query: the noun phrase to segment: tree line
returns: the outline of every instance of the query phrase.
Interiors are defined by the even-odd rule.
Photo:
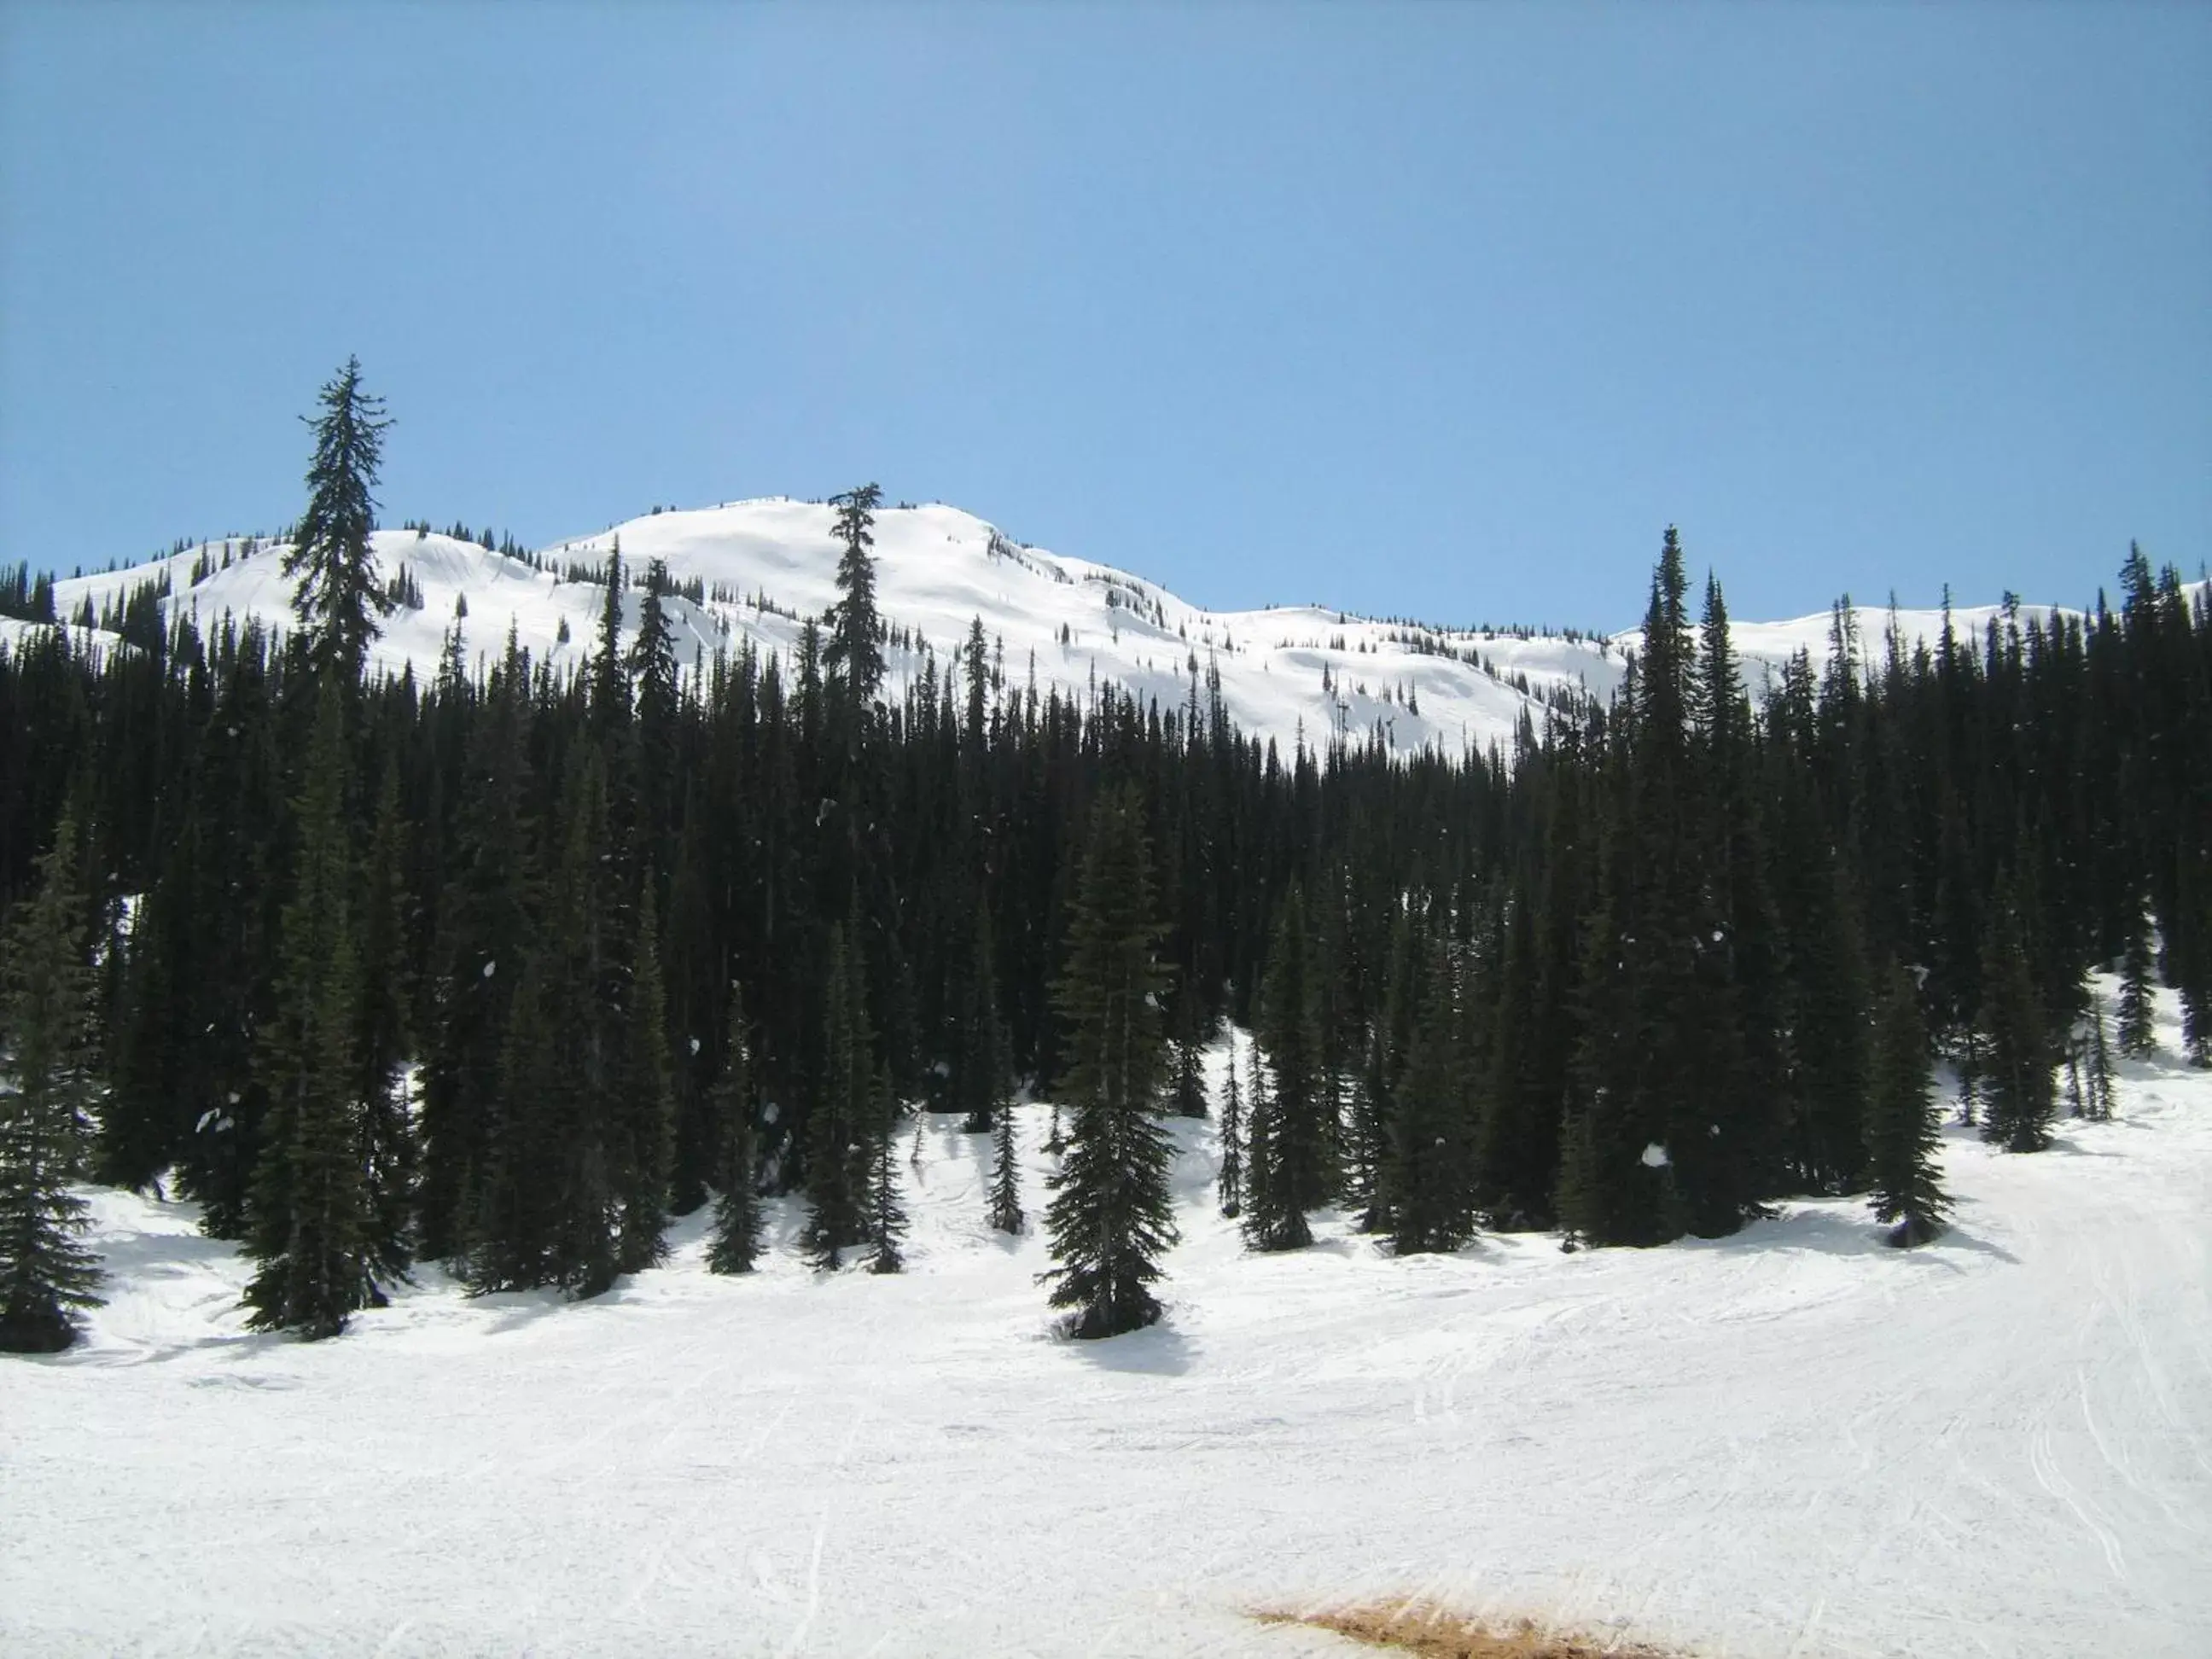
[[[661,1260],[669,1217],[714,1204],[710,1266],[742,1273],[757,1258],[761,1194],[802,1194],[814,1261],[902,1267],[899,1135],[915,1112],[946,1112],[994,1143],[990,1221],[1013,1232],[1040,1214],[1054,1243],[1051,1296],[1085,1335],[1145,1324],[1172,1231],[1164,1114],[1218,1117],[1223,1204],[1258,1250],[1301,1248],[1316,1210],[1340,1205],[1401,1252],[1458,1249],[1483,1228],[1553,1230],[1575,1248],[1729,1234],[1788,1194],[1864,1193],[1904,1243],[1943,1225],[1930,1060],[1957,1063],[1960,1112],[2011,1151],[2046,1146],[2058,1110],[2107,1110],[2113,1053],[2148,1048],[2151,985],[2179,991],[2189,1058],[2212,1061],[2212,615],[2132,549],[2110,606],[1869,643],[1844,603],[1823,664],[1799,655],[1756,703],[1745,689],[1717,580],[1692,624],[1684,551],[1667,532],[1638,653],[1620,694],[1525,720],[1510,751],[1393,757],[1372,739],[1283,753],[1236,730],[1210,672],[1167,709],[1106,687],[1080,702],[1009,673],[976,621],[957,655],[888,692],[872,557],[873,485],[836,497],[839,599],[785,658],[744,645],[685,672],[675,659],[658,565],[636,580],[615,550],[589,660],[557,675],[513,641],[474,673],[460,617],[434,671],[368,677],[368,648],[392,598],[369,550],[384,417],[351,364],[323,390],[306,507],[284,560],[299,592],[291,629],[170,617],[103,654],[35,631],[0,660],[0,1346],[62,1346],[97,1287],[75,1180],[174,1190],[252,1255],[255,1324],[326,1336],[431,1260],[482,1291],[552,1285],[586,1297]],[[1023,1193],[1012,1121],[1021,1084],[1056,1102],[1050,1197]],[[1253,1030],[1258,1060],[1213,1098],[1201,1059],[1224,1019]],[[2123,978],[2109,1021],[2086,976],[2110,964]]]

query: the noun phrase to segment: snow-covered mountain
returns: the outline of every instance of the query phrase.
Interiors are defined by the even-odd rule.
[[[894,690],[933,662],[940,676],[977,617],[1000,653],[1006,684],[1086,696],[1094,685],[1115,684],[1165,708],[1181,706],[1211,666],[1218,666],[1225,705],[1241,729],[1282,746],[1378,732],[1392,750],[1508,746],[1524,713],[1542,726],[1548,697],[1568,687],[1607,698],[1618,686],[1637,635],[1570,637],[1390,622],[1310,605],[1210,611],[1125,570],[1018,544],[978,517],[945,505],[884,509],[875,523],[880,611],[916,643],[889,655]],[[672,601],[679,658],[687,662],[750,639],[762,649],[790,653],[805,617],[819,617],[836,598],[833,509],[823,504],[773,498],[653,514],[552,545],[528,562],[436,533],[379,532],[374,550],[386,575],[404,568],[423,601],[390,617],[374,654],[380,667],[429,674],[463,599],[465,647],[477,664],[501,652],[509,629],[538,660],[573,665],[591,651],[604,593],[592,581],[565,578],[604,562],[617,542],[632,570],[660,558],[679,587],[696,583],[705,599]],[[281,544],[245,538],[201,544],[161,561],[56,583],[57,606],[66,619],[119,602],[131,588],[167,575],[170,608],[212,624],[227,612],[281,628],[290,623],[291,585],[281,574]],[[1752,688],[1801,647],[1824,659],[1830,623],[1825,613],[1790,622],[1735,625]],[[1898,617],[1909,638],[1934,637],[1941,613],[1912,611]],[[1994,611],[1960,609],[1954,625],[1979,631]],[[1864,613],[1866,647],[1878,648],[1885,614]],[[638,595],[630,595],[625,623],[635,624]]]

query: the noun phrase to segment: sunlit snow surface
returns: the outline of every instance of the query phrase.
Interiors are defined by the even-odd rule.
[[[1182,708],[1209,667],[1218,666],[1231,719],[1249,735],[1319,748],[1334,732],[1398,750],[1508,746],[1525,708],[1541,726],[1543,694],[1563,684],[1610,695],[1626,659],[1595,642],[1410,629],[1309,605],[1208,612],[1127,571],[1014,544],[986,521],[951,507],[931,505],[880,511],[874,529],[879,606],[887,622],[917,639],[887,653],[894,692],[932,660],[940,679],[975,619],[981,619],[1009,692],[1060,690],[1082,699],[1109,684],[1167,710]],[[670,605],[677,651],[684,665],[749,639],[790,663],[805,618],[819,619],[836,598],[833,508],[773,497],[649,516],[542,549],[548,573],[464,541],[404,531],[378,532],[374,550],[386,577],[404,566],[422,590],[422,607],[392,614],[372,655],[384,670],[433,673],[459,598],[465,597],[465,652],[477,669],[497,659],[509,633],[538,660],[573,668],[594,649],[604,592],[594,581],[555,580],[573,568],[601,571],[617,539],[632,575],[659,557],[678,585],[697,580],[710,598]],[[202,547],[148,565],[58,582],[56,605],[66,620],[167,573],[172,614],[191,612],[208,628],[225,615],[289,627],[293,585],[282,573],[283,549],[263,539],[248,556],[245,540],[209,543],[204,579],[192,583]],[[639,594],[626,604],[624,628],[636,626]]]
[[[908,1273],[817,1277],[793,1255],[797,1208],[777,1207],[765,1270],[735,1281],[703,1272],[702,1216],[680,1224],[672,1262],[585,1305],[535,1294],[466,1299],[437,1273],[337,1341],[313,1346],[241,1333],[239,1258],[194,1233],[188,1208],[96,1194],[113,1297],[75,1353],[0,1362],[0,1653],[33,1655],[1349,1655],[1335,1638],[1252,1624],[1247,1612],[1422,1595],[1465,1609],[1547,1614],[1732,1656],[2191,1656],[2212,1653],[2212,1079],[2176,1066],[2126,1066],[2117,1122],[2064,1125],[2050,1154],[2006,1158],[1954,1130],[1947,1150],[1960,1220],[1942,1243],[1907,1254],[1879,1248],[1860,1204],[1806,1202],[1729,1242],[1565,1255],[1545,1237],[1487,1237],[1455,1257],[1395,1261],[1332,1217],[1309,1252],[1255,1257],[1211,1209],[1212,1131],[1185,1133],[1165,1326],[1097,1345],[1055,1339],[1032,1276],[1047,1263],[1039,1237],[1005,1243],[982,1225],[988,1140],[933,1127],[907,1187],[915,1220]],[[1042,1204],[1044,1108],[1026,1107],[1027,1202]]]
[[[1570,687],[1607,700],[1619,687],[1641,635],[1633,629],[1604,639],[1485,629],[1483,572],[1469,568],[1465,616],[1413,625],[1335,611],[1326,595],[1252,611],[1208,611],[1126,570],[1017,544],[984,520],[947,505],[884,507],[874,527],[880,611],[913,642],[888,651],[888,682],[896,696],[927,665],[940,679],[975,620],[981,619],[1002,674],[1001,695],[1057,690],[1082,702],[1111,684],[1165,712],[1186,706],[1196,677],[1218,667],[1225,708],[1238,729],[1287,753],[1297,741],[1319,750],[1334,735],[1398,752],[1509,750],[1523,716],[1542,731],[1547,696]],[[574,670],[594,649],[605,591],[595,580],[558,580],[556,573],[600,571],[617,539],[632,576],[658,557],[677,583],[700,582],[709,599],[669,605],[677,653],[685,668],[750,641],[790,665],[805,618],[819,619],[836,597],[834,510],[823,504],[769,498],[649,515],[539,550],[549,571],[442,535],[380,531],[373,540],[383,575],[404,568],[422,592],[422,608],[395,611],[371,653],[377,668],[431,677],[462,598],[464,656],[475,672],[498,659],[508,637],[556,670]],[[144,565],[56,582],[57,610],[68,622],[166,574],[173,590],[167,609],[212,629],[226,616],[289,629],[294,586],[281,572],[283,549],[264,539],[209,542]],[[1731,633],[1748,689],[1760,696],[1800,649],[1819,667],[1828,658],[1832,618],[1825,612],[1787,622],[1735,622]],[[1856,612],[1861,669],[1880,664],[1893,616],[1884,609]],[[1893,620],[1905,651],[1941,638],[1942,612],[1907,610]],[[1951,620],[1964,647],[1977,651],[1997,608],[1960,607]],[[1592,595],[1598,617],[1561,619],[1592,627],[1642,611],[1640,595]],[[1263,592],[1273,584],[1264,548],[1251,550],[1248,580]],[[26,626],[0,618],[0,648],[20,641]],[[1347,549],[1346,560],[1388,560],[1388,550]],[[635,628],[641,595],[627,596],[623,628]],[[73,638],[112,647],[114,636],[72,629]],[[2049,611],[2028,605],[2020,618],[2047,620]],[[1144,547],[1114,550],[1141,566]]]

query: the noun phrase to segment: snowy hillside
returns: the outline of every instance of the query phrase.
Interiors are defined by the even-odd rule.
[[[880,607],[889,624],[918,634],[942,672],[977,617],[1002,654],[1006,684],[1019,690],[1034,668],[1037,684],[1083,696],[1093,683],[1117,684],[1164,708],[1181,708],[1209,665],[1218,664],[1231,717],[1245,731],[1288,748],[1300,735],[1316,746],[1334,729],[1361,737],[1376,729],[1396,749],[1508,744],[1524,709],[1540,723],[1542,694],[1562,683],[1609,694],[1623,659],[1595,642],[1442,631],[1359,619],[1310,605],[1237,612],[1200,611],[1152,583],[1107,567],[1014,544],[979,518],[945,506],[882,510],[876,525]],[[776,498],[646,517],[543,550],[548,574],[468,542],[408,532],[380,532],[375,551],[386,575],[403,566],[422,589],[422,606],[390,617],[375,655],[382,667],[433,671],[459,597],[467,601],[465,641],[476,662],[499,653],[509,626],[538,659],[573,665],[592,648],[601,592],[551,573],[604,562],[616,539],[633,571],[659,557],[676,582],[738,597],[673,605],[679,659],[749,638],[788,654],[806,617],[819,617],[836,596],[831,508]],[[65,617],[118,601],[131,587],[167,574],[177,608],[211,623],[226,612],[287,625],[291,596],[276,544],[213,542],[150,565],[58,582],[57,605]],[[895,689],[921,669],[921,653],[893,651],[889,666]],[[214,568],[197,585],[191,579],[202,561]]]
[[[1331,1218],[1310,1251],[1255,1257],[1211,1209],[1212,1131],[1185,1131],[1165,1326],[1096,1345],[1056,1340],[1035,1282],[1044,1244],[985,1230],[986,1143],[933,1121],[907,1183],[915,1224],[906,1275],[817,1277],[797,1261],[795,1208],[775,1207],[766,1270],[730,1280],[702,1271],[702,1217],[679,1227],[674,1261],[586,1304],[538,1293],[467,1299],[437,1273],[337,1341],[310,1346],[242,1332],[240,1258],[196,1233],[191,1207],[95,1194],[112,1297],[76,1352],[0,1365],[0,1651],[34,1654],[1350,1655],[1337,1638],[1254,1623],[1250,1613],[1427,1596],[1472,1613],[1529,1613],[1740,1659],[1958,1654],[2191,1659],[2212,1650],[2212,1078],[2157,1061],[2124,1068],[2116,1122],[2065,1125],[2049,1154],[2004,1157],[1954,1129],[1947,1152],[1959,1226],[1920,1252],[1881,1249],[1861,1204],[1806,1201],[1729,1241],[1562,1255],[1548,1237],[1487,1237],[1455,1256],[1395,1260]],[[1027,1107],[1028,1204],[1042,1206],[1043,1107]]]
[[[985,521],[951,507],[883,509],[876,522],[880,607],[888,623],[919,636],[941,675],[976,617],[1001,653],[1007,684],[1056,687],[1079,698],[1094,684],[1115,684],[1165,708],[1181,707],[1209,665],[1218,665],[1231,718],[1244,731],[1286,750],[1300,737],[1316,747],[1333,732],[1380,736],[1394,750],[1508,746],[1524,712],[1541,728],[1546,693],[1566,685],[1609,698],[1641,638],[1637,631],[1574,639],[1373,620],[1313,605],[1210,612],[1126,571],[1017,544]],[[602,567],[617,539],[633,573],[661,558],[678,585],[698,582],[709,599],[672,603],[678,658],[685,663],[746,639],[787,655],[805,617],[819,617],[836,598],[831,507],[774,498],[649,515],[541,550],[547,570],[443,535],[381,531],[374,547],[386,575],[403,568],[420,587],[422,606],[394,613],[374,655],[382,668],[431,673],[462,598],[465,648],[477,665],[499,654],[509,628],[538,660],[573,666],[592,649],[602,595],[590,582],[560,580],[573,567]],[[160,562],[56,583],[57,607],[65,617],[118,602],[132,587],[167,576],[171,606],[211,623],[227,612],[288,626],[291,596],[276,544],[238,539],[203,544]],[[1825,662],[1832,623],[1826,611],[1789,622],[1735,622],[1732,634],[1754,696],[1798,649]],[[1941,611],[1904,611],[1896,622],[1909,643],[1940,636]],[[1862,660],[1877,661],[1888,611],[1858,612]],[[1952,620],[1961,638],[1978,641],[1997,607],[1959,607]],[[894,691],[922,667],[920,648],[890,653]],[[1635,594],[1601,596],[1615,611],[1639,608]],[[23,625],[1,621],[0,646],[20,635]]]
[[[1014,689],[1028,681],[1081,696],[1095,684],[1115,684],[1165,708],[1182,706],[1196,673],[1217,664],[1231,716],[1243,730],[1287,750],[1302,734],[1310,747],[1338,731],[1359,738],[1378,732],[1391,749],[1508,746],[1524,712],[1541,728],[1546,693],[1567,685],[1607,698],[1616,688],[1639,635],[1571,638],[1373,620],[1313,605],[1210,612],[1122,570],[1015,544],[982,520],[945,505],[884,509],[876,525],[880,607],[888,623],[917,635],[940,673],[980,617]],[[560,580],[573,566],[601,565],[617,541],[633,571],[659,557],[676,582],[737,597],[672,604],[680,659],[750,640],[788,654],[806,617],[819,617],[836,598],[832,508],[776,498],[653,514],[542,550],[547,571],[445,535],[383,531],[374,539],[381,570],[405,569],[420,586],[422,607],[394,613],[374,653],[381,667],[432,672],[459,598],[467,600],[465,642],[474,663],[497,656],[509,628],[538,659],[573,665],[591,650],[601,595],[590,583]],[[286,626],[291,601],[277,544],[239,540],[204,544],[161,562],[56,583],[57,607],[73,618],[89,597],[95,611],[166,574],[173,593],[169,605],[211,623],[227,612]],[[1826,612],[1788,622],[1735,623],[1735,638],[1754,693],[1799,648],[1825,660],[1831,624]],[[1904,611],[1897,620],[1908,641],[1933,640],[1941,630],[1940,611]],[[908,681],[927,660],[921,649],[890,653],[893,687]],[[1862,650],[1878,651],[1888,612],[1861,611]],[[1954,627],[1977,638],[1996,607],[1959,608]]]

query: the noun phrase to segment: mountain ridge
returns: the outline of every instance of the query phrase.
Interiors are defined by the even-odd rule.
[[[1540,732],[1555,706],[1617,690],[1639,635],[1432,625],[1309,604],[1224,611],[1198,605],[1127,569],[1023,544],[964,509],[937,503],[881,509],[875,525],[879,611],[899,640],[887,653],[887,688],[896,696],[926,671],[942,679],[975,618],[982,621],[1002,693],[1035,687],[1085,699],[1108,684],[1163,709],[1182,707],[1217,671],[1230,720],[1254,739],[1318,748],[1335,736],[1401,751],[1509,749],[1523,720]],[[404,580],[419,605],[395,610],[371,653],[374,669],[432,673],[458,621],[465,659],[479,670],[502,653],[510,627],[518,644],[559,672],[585,660],[597,635],[606,559],[619,546],[634,583],[659,558],[676,590],[667,601],[679,661],[687,667],[744,644],[790,659],[807,618],[819,618],[835,597],[834,509],[822,503],[768,496],[694,509],[663,509],[517,556],[428,530],[378,531],[374,542],[381,574]],[[289,624],[292,584],[281,574],[282,541],[237,537],[201,543],[141,564],[55,581],[56,612],[66,620],[119,611],[132,590],[166,580],[165,616],[194,615],[204,628],[228,614],[281,629]],[[1754,693],[1800,648],[1825,662],[1832,617],[1825,613],[1778,623],[1734,622],[1731,631]],[[1905,610],[1893,614],[1908,642],[1939,636],[1943,612]],[[1950,613],[1960,635],[1977,637],[2002,608],[1980,605]],[[1893,613],[1859,611],[1861,646],[1871,659]],[[635,626],[640,594],[625,597],[624,627]],[[0,623],[0,645],[29,625]]]

